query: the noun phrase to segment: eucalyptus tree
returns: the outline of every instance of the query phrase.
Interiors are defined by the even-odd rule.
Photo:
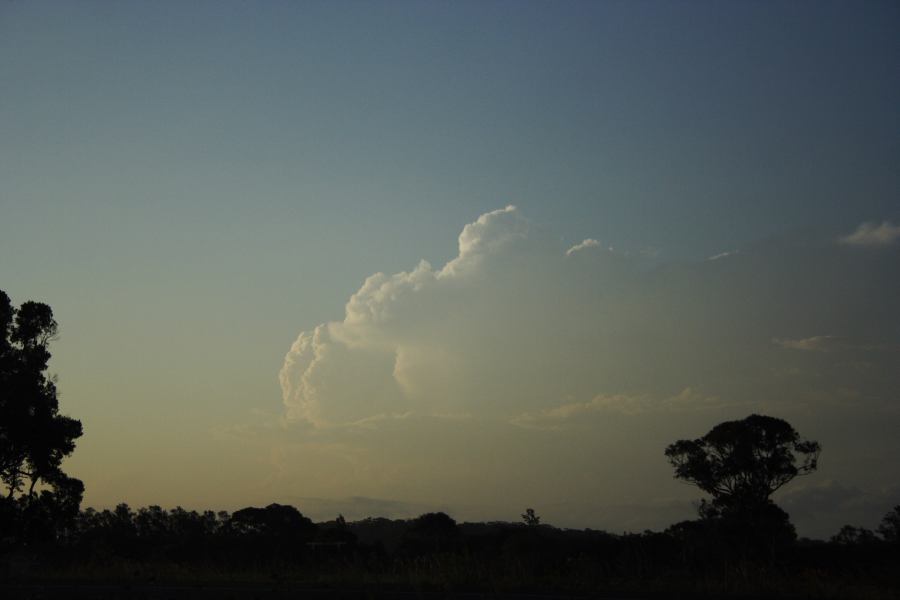
[[[722,422],[702,437],[694,440],[679,440],[668,446],[665,453],[675,470],[675,477],[697,486],[712,497],[711,508],[715,511],[741,511],[758,509],[769,504],[771,495],[796,477],[816,471],[821,448],[819,442],[802,439],[797,431],[786,421],[773,417],[753,414],[741,420]]]
[[[60,414],[55,379],[46,373],[51,355],[48,349],[58,330],[51,308],[43,303],[28,301],[15,309],[6,293],[0,290],[0,481],[8,500],[20,500],[27,503],[40,496],[39,491],[45,492],[44,499],[54,500],[56,506],[70,512],[73,507],[76,511],[84,488],[79,480],[67,476],[61,469],[62,460],[74,451],[76,439],[83,435],[80,421]],[[40,490],[44,486],[49,486],[50,490]]]

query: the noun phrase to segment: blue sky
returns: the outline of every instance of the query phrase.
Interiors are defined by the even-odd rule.
[[[108,216],[125,232],[154,225],[165,230],[223,229],[235,221],[266,232],[275,225],[325,241],[346,236],[377,247],[383,231],[403,235],[444,224],[445,239],[475,214],[513,201],[540,220],[557,222],[575,238],[600,235],[618,244],[655,245],[677,255],[699,255],[785,229],[882,218],[894,208],[897,183],[897,7],[867,2],[868,11],[842,3],[573,3],[560,8],[547,3],[122,3],[9,3],[2,8],[3,78],[4,198],[30,196],[24,218],[35,218],[39,205],[59,215],[61,203],[94,220],[113,207],[125,213]],[[427,245],[430,258],[448,258],[453,246]],[[431,233],[413,241],[422,248]]]
[[[900,9],[895,3],[767,2],[381,2],[3,2],[0,9],[0,285],[17,303],[34,297],[52,305],[62,326],[54,361],[67,411],[84,419],[87,433],[72,464],[85,471],[89,499],[102,504],[130,494],[134,502],[155,500],[121,474],[121,484],[90,481],[111,451],[127,439],[144,439],[140,459],[151,465],[155,444],[212,458],[222,451],[196,440],[258,414],[282,412],[277,372],[296,333],[343,318],[345,302],[371,273],[412,270],[421,258],[439,268],[457,255],[457,237],[464,225],[509,203],[563,250],[589,237],[632,256],[653,255],[658,264],[697,262],[717,254],[799,234],[835,239],[865,222],[900,222]],[[234,503],[250,497],[232,489]]]

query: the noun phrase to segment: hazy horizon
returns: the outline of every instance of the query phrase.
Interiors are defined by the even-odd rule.
[[[430,3],[146,2],[0,3],[0,285],[16,305],[31,299],[51,305],[61,328],[49,369],[58,375],[61,411],[82,421],[85,432],[64,468],[86,484],[84,506],[151,505],[228,509],[281,501],[315,518],[411,515],[441,509],[460,520],[515,520],[529,506],[552,525],[638,531],[693,517],[700,490],[676,481],[662,451],[675,439],[700,437],[718,423],[760,412],[780,417],[823,447],[819,470],[788,485],[775,497],[804,536],[829,537],[845,524],[873,527],[900,499],[896,465],[900,450],[900,109],[900,8],[894,3],[584,3],[492,2]]]

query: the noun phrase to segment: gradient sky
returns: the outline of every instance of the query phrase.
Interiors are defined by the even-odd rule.
[[[790,485],[781,499],[802,534],[828,536],[844,523],[871,526],[899,500],[900,408],[900,7],[894,2],[571,2],[2,2],[0,6],[0,285],[16,303],[33,298],[52,305],[62,331],[53,348],[63,411],[84,421],[85,433],[67,468],[86,482],[86,503],[232,508],[254,503],[291,502],[313,517],[403,515],[440,507],[461,519],[514,518],[528,505],[557,525],[642,530],[690,517],[697,491],[674,481],[661,451],[675,438],[700,436],[719,421],[761,411],[785,418],[825,447],[819,473]]]

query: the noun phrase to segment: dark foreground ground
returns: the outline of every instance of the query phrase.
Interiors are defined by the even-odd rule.
[[[686,594],[681,592],[657,593],[646,595],[506,592],[496,591],[447,591],[392,589],[334,589],[284,585],[237,584],[226,585],[106,584],[61,584],[22,583],[18,584],[0,584],[0,598],[14,600],[194,600],[384,600],[392,599],[403,600],[610,600],[705,599],[722,597],[750,600],[770,598],[766,595],[746,595]],[[807,596],[797,595],[798,599]],[[855,598],[852,594],[846,598]]]
[[[760,600],[773,597],[767,594],[733,594],[670,592],[660,591],[645,595],[638,594],[542,593],[491,591],[447,591],[404,589],[335,589],[285,585],[237,584],[222,585],[134,584],[82,584],[0,583],[0,598],[7,600],[258,600],[454,600],[655,600],[727,598],[745,600]],[[893,598],[897,597],[867,590],[835,589],[825,596],[832,598],[845,598],[849,600],[871,598]],[[821,596],[798,593],[780,597],[801,599],[816,598]]]
[[[72,583],[60,582],[48,583],[29,582],[25,583],[0,583],[0,600],[213,600],[385,600],[389,599],[410,600],[666,600],[686,599],[707,600],[719,598],[733,600],[759,600],[773,598],[808,600],[819,598],[856,600],[900,598],[896,593],[864,585],[839,585],[811,590],[786,590],[782,593],[749,593],[745,591],[704,589],[700,585],[693,590],[657,588],[647,592],[592,592],[514,591],[492,590],[467,591],[409,587],[315,587],[297,584],[225,583],[200,584],[136,583]]]
[[[641,600],[636,596],[594,596],[569,594],[480,592],[456,592],[413,590],[358,590],[318,589],[288,586],[248,584],[244,585],[132,585],[110,584],[106,585],[44,584],[0,584],[0,598],[15,600],[99,600],[103,599],[124,600],[274,600],[377,600],[393,598],[400,600],[582,600],[590,598],[601,598],[605,600]]]

